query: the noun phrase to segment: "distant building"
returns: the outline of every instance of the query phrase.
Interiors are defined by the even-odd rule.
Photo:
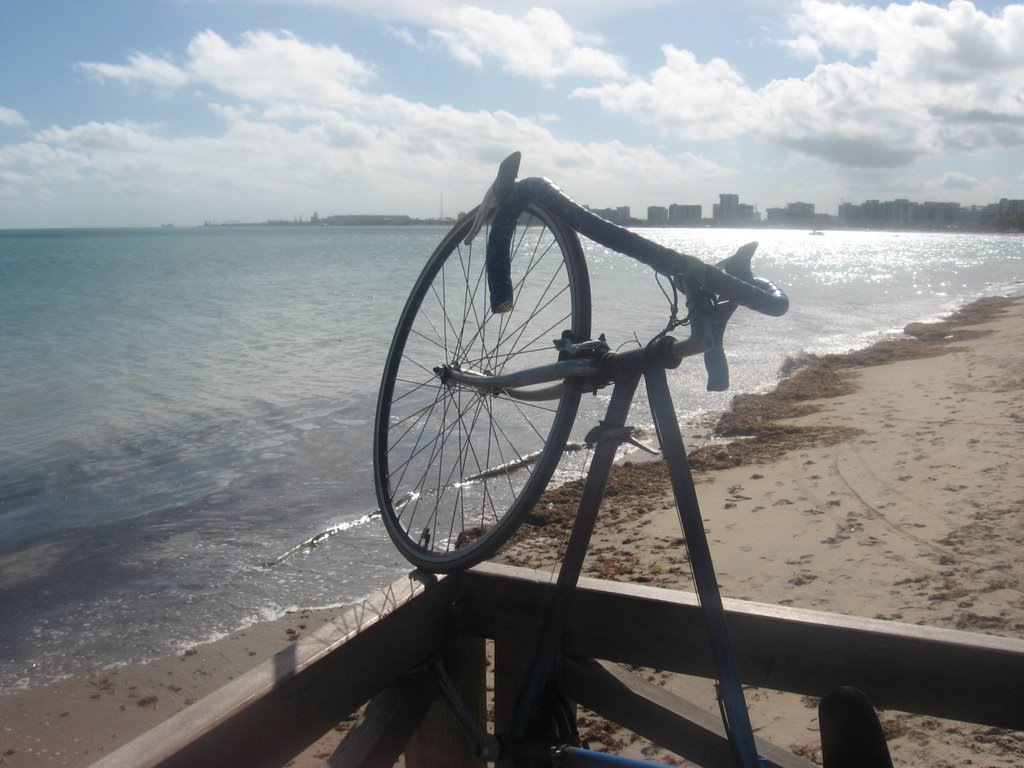
[[[414,223],[414,219],[407,215],[332,215],[318,221],[331,226],[371,226],[394,225],[408,225]]]
[[[958,215],[960,207],[959,203],[924,202],[920,207],[920,222],[929,228],[954,228],[957,224]]]
[[[671,204],[668,210],[668,218],[669,224],[676,226],[700,226],[702,222],[702,206],[698,205],[693,205]]]
[[[969,229],[980,229],[986,221],[992,218],[991,210],[992,206],[969,206],[967,207],[961,207],[958,213],[958,220],[957,224],[958,228]]]
[[[899,228],[904,228],[910,226],[914,220],[914,205],[907,199],[897,199],[886,205],[885,208],[889,213],[889,218],[892,226]]]
[[[1019,217],[1024,215],[1024,200],[1018,199],[1013,200],[1004,198],[999,201],[998,208],[999,216],[1014,217]]]
[[[813,228],[818,226],[821,222],[815,212],[815,204],[811,203],[796,202],[787,204],[786,208],[769,208],[766,213],[768,226],[787,227],[806,227]]]
[[[669,209],[663,206],[649,206],[647,210],[647,223],[653,225],[664,225],[669,223]]]
[[[789,215],[795,219],[800,220],[812,219],[815,215],[815,203],[794,202],[796,203],[788,203],[786,209]]]
[[[1020,199],[1010,199],[1002,198],[999,203],[994,218],[1000,228],[1010,231],[1020,232],[1024,231],[1024,200]]]
[[[869,200],[860,204],[842,203],[838,210],[838,221],[841,226],[853,228],[934,230],[958,228],[982,228],[991,224],[996,216],[992,210],[992,206],[963,208],[959,203],[933,202],[916,203],[904,198],[890,201]]]
[[[622,226],[626,226],[632,223],[631,215],[629,206],[621,206],[616,208],[598,209],[593,209],[588,206],[586,208],[599,216]]]
[[[713,205],[713,214],[712,219],[717,225],[724,226],[732,226],[739,223],[739,196],[735,194],[720,194],[720,203]]]
[[[753,205],[739,203],[739,196],[735,194],[720,194],[720,203],[714,204],[712,219],[714,225],[727,227],[736,226],[749,226],[760,222],[760,217]]]

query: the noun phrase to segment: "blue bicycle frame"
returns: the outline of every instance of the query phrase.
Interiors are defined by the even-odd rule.
[[[502,758],[510,766],[521,756],[545,759],[556,764],[580,766],[639,766],[651,764],[570,747],[532,742],[531,725],[550,677],[568,607],[579,578],[616,450],[628,434],[626,419],[641,378],[645,380],[649,403],[669,473],[716,668],[723,721],[736,764],[742,768],[757,768],[764,764],[758,756],[690,468],[667,383],[666,370],[677,367],[685,356],[704,352],[709,391],[728,388],[728,371],[723,348],[724,328],[738,305],[777,317],[788,311],[788,297],[771,283],[753,276],[749,262],[756,244],[741,248],[735,256],[715,266],[659,245],[597,216],[570,200],[550,180],[535,178],[518,181],[519,152],[503,161],[497,177],[487,193],[465,242],[470,242],[488,218],[492,217],[486,259],[492,312],[507,312],[514,304],[509,247],[520,213],[530,204],[540,205],[579,233],[639,261],[667,276],[686,297],[692,336],[683,343],[664,335],[642,348],[619,353],[603,351],[599,366],[602,375],[614,385],[606,415],[597,431],[599,435],[575,521],[553,594],[546,608],[543,627],[528,681],[518,703],[511,732],[504,741],[510,748]]]

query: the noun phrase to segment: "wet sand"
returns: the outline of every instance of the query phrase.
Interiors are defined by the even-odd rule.
[[[733,410],[720,420],[715,441],[692,454],[702,510],[724,596],[1024,638],[1024,566],[1019,555],[1024,535],[1024,300],[995,299],[977,303],[946,323],[909,327],[907,335],[857,353],[806,360],[769,395],[737,397]],[[0,766],[85,766],[212,691],[332,618],[332,612],[304,611],[248,629],[178,656],[0,696]],[[639,462],[615,468],[585,568],[589,575],[688,590],[692,585],[664,466],[659,462]],[[895,765],[1024,765],[1024,734],[894,712],[882,712]],[[510,563],[551,570],[571,524],[579,487],[571,485],[549,494],[500,558]],[[753,689],[747,695],[757,733],[814,760],[817,756],[816,700]],[[671,761],[671,757],[618,729],[586,716],[581,728],[597,745]],[[714,709],[709,682],[650,671],[650,678]],[[298,766],[321,765],[340,737],[332,732],[293,763]]]

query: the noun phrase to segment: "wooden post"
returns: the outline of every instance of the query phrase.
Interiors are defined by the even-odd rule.
[[[473,743],[443,697],[438,696],[410,740],[405,753],[405,768],[435,768],[439,766],[454,768],[481,768],[485,765],[476,755]],[[460,607],[453,608],[452,633],[444,646],[443,659],[445,668],[463,702],[481,729],[486,728],[486,671],[485,642],[483,638],[470,636],[464,630],[465,622],[461,620]]]
[[[495,614],[494,649],[494,726],[496,735],[512,731],[518,697],[527,682],[541,631],[542,621],[537,612],[505,607],[497,610]]]

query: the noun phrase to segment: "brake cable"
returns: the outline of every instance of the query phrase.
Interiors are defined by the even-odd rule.
[[[672,295],[670,296],[662,283],[660,274],[655,272],[656,283],[670,305],[670,317],[664,329],[658,333],[651,339],[651,343],[658,341],[677,327],[690,325],[690,312],[682,319],[678,318],[680,292],[674,278],[669,278]],[[713,309],[718,305],[717,296],[701,287],[699,296],[703,301],[703,303]]]

